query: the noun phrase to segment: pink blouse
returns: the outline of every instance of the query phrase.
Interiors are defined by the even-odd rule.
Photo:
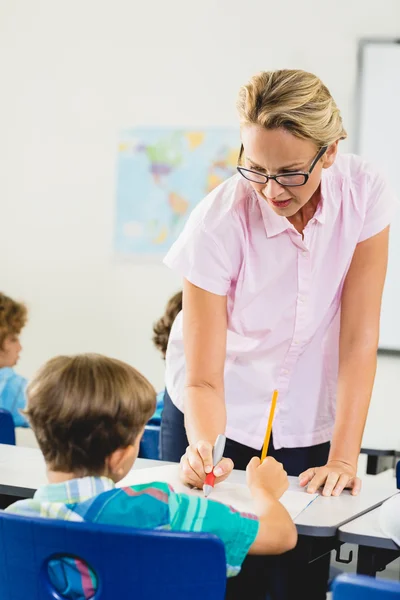
[[[163,261],[196,286],[215,294],[227,296],[228,316],[227,351],[225,365],[225,394],[227,413],[226,436],[255,449],[262,448],[273,389],[278,388],[279,394],[273,429],[274,447],[304,447],[330,441],[334,424],[338,369],[339,325],[342,288],[357,244],[377,234],[389,225],[397,204],[395,195],[378,172],[356,155],[338,155],[334,165],[322,172],[321,190],[322,200],[301,236],[286,218],[277,215],[240,174],[230,178],[211,193],[193,210],[184,230]],[[166,386],[174,404],[182,411],[185,368],[182,332],[182,313],[173,324],[166,357]]]

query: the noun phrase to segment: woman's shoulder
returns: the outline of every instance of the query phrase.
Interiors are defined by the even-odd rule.
[[[357,185],[365,183],[369,183],[377,179],[383,179],[383,176],[375,165],[362,157],[358,155],[350,153],[338,153],[335,161],[331,168],[328,169],[328,176],[335,180],[347,181],[351,185]]]
[[[238,174],[237,174],[222,183],[205,197],[196,207],[192,212],[190,218],[191,226],[195,227],[201,224],[204,230],[211,232],[218,230],[222,227],[228,227],[240,218],[243,213],[249,210],[253,193],[251,186]]]

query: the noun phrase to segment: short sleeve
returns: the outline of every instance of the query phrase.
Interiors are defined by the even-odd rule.
[[[399,201],[394,191],[381,174],[376,173],[369,181],[366,193],[368,194],[368,202],[363,227],[358,241],[361,242],[379,233],[389,226],[399,206]]]
[[[193,284],[209,292],[223,296],[227,295],[232,281],[232,265],[227,253],[221,241],[217,240],[215,235],[205,229],[201,223],[194,224],[190,218],[185,228],[164,259],[164,264],[178,273]]]
[[[15,427],[30,427],[26,419],[20,411],[26,409],[26,392],[27,380],[21,376],[15,374],[6,384],[2,393],[0,403],[1,407],[6,409],[11,412],[14,422]]]
[[[169,499],[171,529],[177,531],[203,532],[213,534],[220,538],[225,548],[227,572],[228,577],[237,575],[246,556],[257,535],[259,527],[259,521],[255,515],[241,513],[230,507],[221,503],[196,496],[190,496],[186,494],[179,494],[171,493]]]

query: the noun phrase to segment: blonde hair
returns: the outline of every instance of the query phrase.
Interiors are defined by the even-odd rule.
[[[132,367],[118,360],[95,354],[72,356],[59,356],[48,361],[41,369],[27,388],[28,408],[25,413],[31,424],[47,464],[55,471],[80,473],[81,475],[92,474],[101,474],[104,469],[106,458],[118,449],[126,447],[133,443],[154,411],[156,404],[156,392],[147,379]]]
[[[312,140],[317,146],[322,147],[347,137],[339,110],[328,89],[316,75],[300,70],[279,70],[260,73],[252,77],[249,83],[240,89],[237,104],[241,125],[255,124],[268,129],[283,128],[299,138]]]
[[[27,310],[25,305],[12,299],[4,294],[0,292],[0,349],[2,349],[5,339],[9,336],[19,335],[27,320]]]

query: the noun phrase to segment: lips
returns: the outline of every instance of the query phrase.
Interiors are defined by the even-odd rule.
[[[277,201],[271,200],[271,202],[275,207],[280,208],[286,208],[290,204],[292,200],[291,199],[287,199],[289,200]]]

